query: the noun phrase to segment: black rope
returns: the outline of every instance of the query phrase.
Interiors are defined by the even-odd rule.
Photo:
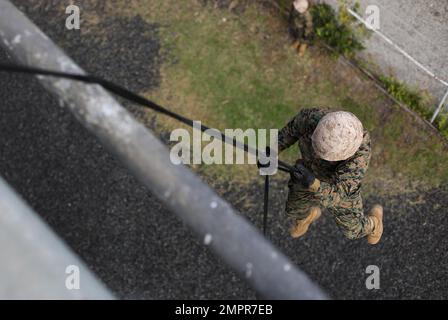
[[[266,175],[265,177],[264,192],[264,201],[263,220],[263,233],[266,238],[267,236],[267,223],[269,204],[269,175]]]
[[[33,67],[0,63],[0,71],[4,71],[14,73],[20,73],[32,75],[51,76],[73,80],[91,84],[96,84],[100,85],[108,91],[128,100],[177,120],[193,128],[194,121],[181,115],[167,109],[148,99],[110,81],[94,76],[68,73],[37,68]],[[269,175],[265,175],[264,194],[263,227],[263,234],[267,237],[267,224],[269,200]],[[232,142],[233,146],[243,149],[245,152],[249,152],[249,146],[245,143],[237,142],[236,137],[230,138],[221,132],[217,131],[220,135],[220,139],[226,143]],[[294,167],[278,159],[278,170],[290,173],[296,171]],[[210,128],[201,124],[200,130],[203,132]],[[256,149],[257,157],[261,151]]]
[[[179,114],[169,110],[148,99],[129,90],[121,86],[96,76],[76,74],[61,72],[26,66],[0,63],[0,71],[5,71],[13,73],[19,73],[35,75],[51,76],[73,80],[91,84],[99,84],[107,90],[121,97],[177,120],[193,128],[194,121]],[[233,146],[237,147],[249,153],[249,146],[245,143],[240,142],[236,140],[236,137],[231,138],[219,131],[218,132],[222,141],[228,143],[232,142]],[[282,171],[289,172],[295,171],[294,167],[278,159],[278,169]],[[211,128],[201,124],[200,130],[203,132]],[[256,150],[258,155],[260,151]]]

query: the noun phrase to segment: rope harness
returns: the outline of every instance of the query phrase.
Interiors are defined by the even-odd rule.
[[[109,81],[96,76],[90,75],[75,74],[49,70],[26,66],[0,63],[0,71],[12,73],[20,73],[30,75],[50,76],[72,80],[90,84],[96,84],[100,85],[105,89],[110,92],[125,99],[167,116],[185,124],[193,128],[194,121],[170,110],[165,108],[154,102],[123,87]],[[264,198],[263,221],[263,234],[267,237],[267,223],[269,203],[269,175],[266,175],[264,185]],[[219,139],[224,142],[230,144],[247,152],[252,149],[248,144],[237,141],[235,137],[230,137],[221,132],[217,131]],[[278,169],[291,174],[297,174],[303,176],[303,172],[298,168],[278,159]],[[257,157],[261,154],[268,156],[265,152],[255,149]],[[210,128],[201,124],[200,128],[203,133]]]

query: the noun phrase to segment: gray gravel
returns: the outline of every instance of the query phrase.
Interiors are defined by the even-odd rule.
[[[32,79],[22,76],[0,73],[0,173],[87,263],[109,287],[121,298],[169,299],[182,298],[220,299],[225,298],[246,299],[255,297],[254,292],[243,283],[214,256],[199,243],[182,223],[134,179],[81,125]],[[335,298],[448,298],[447,256],[448,243],[445,233],[447,223],[448,188],[385,199],[366,198],[367,208],[380,201],[385,207],[385,235],[379,246],[369,246],[363,241],[350,241],[343,238],[331,218],[324,214],[304,239],[296,240],[288,238],[281,213],[286,194],[284,182],[274,182],[269,230],[272,241],[277,245]],[[155,88],[160,83],[159,68],[164,59],[160,54],[157,25],[146,24],[141,18],[124,19],[106,16],[96,32],[104,33],[109,41],[99,41],[94,33],[87,37],[66,33],[63,28],[53,28],[60,22],[50,7],[30,6],[26,8],[31,18],[81,65],[87,70],[109,78],[134,90]],[[224,184],[214,187],[250,220],[261,226],[262,186],[257,184],[240,190]],[[365,269],[370,264],[379,265],[381,272],[381,290],[368,291],[365,287]],[[242,196],[260,205],[246,210],[243,206]],[[0,62],[6,59],[4,52],[0,52]]]

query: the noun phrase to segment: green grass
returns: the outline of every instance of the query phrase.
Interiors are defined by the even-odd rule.
[[[265,13],[255,4],[249,5],[240,17],[225,10],[219,10],[200,6],[196,0],[177,1],[171,0],[133,2],[119,14],[133,14],[137,12],[151,23],[157,22],[163,25],[160,34],[165,49],[176,63],[166,63],[162,71],[163,82],[159,90],[145,93],[150,97],[193,119],[201,120],[206,125],[220,129],[229,128],[280,128],[303,107],[326,106],[344,109],[355,113],[372,133],[374,153],[366,181],[367,190],[374,192],[379,179],[391,188],[383,191],[389,193],[401,192],[401,185],[416,183],[430,187],[448,182],[448,155],[441,141],[433,137],[416,125],[413,118],[399,109],[392,107],[386,98],[370,84],[360,84],[354,71],[344,76],[338,76],[337,62],[324,55],[310,52],[302,59],[290,47],[284,24],[279,18]],[[258,179],[255,166],[229,166],[218,165],[201,167],[201,171],[225,180],[235,179],[240,182],[249,182],[251,177]],[[294,147],[281,157],[291,163],[296,157],[298,150]],[[170,129],[179,125],[174,122],[162,120]]]
[[[388,92],[399,101],[407,106],[421,115],[425,118],[429,118],[431,115],[427,104],[422,94],[415,89],[411,89],[402,82],[399,81],[393,77],[383,75],[378,77],[380,81]]]
[[[357,1],[354,5],[350,5],[347,0],[338,0],[338,6],[339,8],[337,13],[330,5],[323,3],[315,4],[310,8],[310,12],[313,18],[313,23],[314,33],[313,42],[320,41],[333,48],[335,57],[342,55],[348,57],[352,57],[358,52],[364,49],[361,40],[369,35],[364,28],[355,23],[356,19],[351,16],[347,10],[348,6],[356,12],[359,8],[359,4]],[[291,0],[276,0],[277,4],[282,10],[284,16],[286,17],[291,7]]]
[[[407,176],[417,182],[429,182],[435,186],[448,180],[447,161],[446,163],[447,151],[439,137],[424,131],[424,126],[418,126],[413,122],[398,108],[383,126],[384,134],[377,142],[382,150],[380,159],[376,159],[376,161],[386,161],[389,168],[394,172],[396,176]]]
[[[316,38],[334,49],[337,54],[349,57],[353,57],[358,52],[365,48],[357,38],[351,24],[351,20],[345,19],[346,20],[341,19],[341,15],[346,10],[340,10],[341,14],[338,16],[335,11],[330,5],[323,3],[311,7],[311,12],[313,17],[313,21]],[[347,17],[350,15],[346,14],[344,15]]]
[[[380,81],[388,92],[399,101],[401,102],[417,113],[423,118],[427,120],[430,120],[433,114],[424,95],[416,89],[409,88],[405,83],[399,81],[393,77],[383,75],[378,77]],[[434,126],[440,131],[442,135],[448,139],[448,113],[442,111],[434,121]]]

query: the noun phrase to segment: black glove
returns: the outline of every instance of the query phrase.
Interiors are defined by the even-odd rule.
[[[301,164],[297,163],[294,167],[294,171],[290,172],[292,182],[300,184],[302,187],[308,190],[316,192],[319,189],[320,185],[320,181],[314,177],[314,175],[311,171]]]
[[[267,162],[269,163],[264,164],[260,163],[259,159],[257,159],[257,166],[259,169],[262,168],[266,168],[270,167],[270,161]],[[270,148],[268,145],[265,150],[265,153],[268,158],[270,155]]]

